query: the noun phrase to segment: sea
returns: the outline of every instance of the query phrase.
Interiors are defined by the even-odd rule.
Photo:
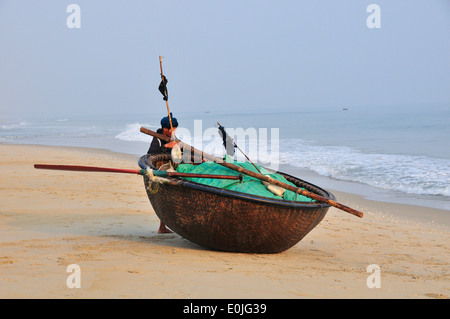
[[[224,155],[225,149],[217,129],[219,122],[230,134],[238,147],[234,149],[236,158],[244,160],[244,153],[251,160],[273,169],[278,169],[312,182],[320,187],[359,194],[369,199],[397,203],[412,204],[426,207],[450,210],[450,104],[416,104],[376,107],[341,106],[337,107],[256,110],[228,110],[224,108],[219,110],[181,111],[172,110],[180,125],[177,131],[177,138],[212,155]],[[76,115],[63,117],[21,115],[0,118],[0,143],[27,144],[97,148],[139,156],[146,153],[152,138],[140,132],[140,126],[156,131],[160,126],[160,118],[167,115],[163,106],[160,113],[150,112],[139,114],[105,114],[93,116]]]

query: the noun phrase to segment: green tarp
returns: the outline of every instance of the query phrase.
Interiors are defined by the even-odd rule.
[[[284,192],[283,197],[276,195],[268,190],[267,186],[263,184],[261,180],[251,177],[247,175],[243,175],[243,183],[237,180],[198,178],[184,178],[187,180],[224,189],[232,190],[266,197],[270,198],[281,199],[292,201],[296,201],[309,202],[314,201],[309,198],[301,195],[297,195],[293,192],[288,190]],[[233,170],[213,162],[205,162],[199,165],[185,164],[179,164],[176,170],[183,173],[210,174],[239,176],[239,172]],[[294,184],[288,181],[281,174],[272,173],[257,165],[262,174],[267,175],[274,179],[290,185],[295,186]],[[259,173],[251,163],[244,162],[235,162],[227,156],[226,161],[251,171]]]

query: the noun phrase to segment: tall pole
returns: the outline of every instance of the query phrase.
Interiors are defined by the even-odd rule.
[[[162,82],[164,83],[164,87],[166,88],[165,92],[165,96],[168,96],[167,91],[166,84],[164,78],[162,64],[162,56],[159,56],[160,65],[161,75]],[[168,101],[168,99],[166,99],[166,105],[169,118],[170,126],[173,134],[172,118],[171,117]]]

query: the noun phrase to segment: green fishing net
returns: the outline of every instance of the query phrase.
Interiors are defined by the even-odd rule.
[[[293,201],[311,202],[313,200],[307,197],[295,193],[289,190],[285,191],[282,197],[272,193],[262,181],[256,178],[243,174],[243,181],[222,179],[196,178],[183,178],[198,183],[225,189],[271,198]],[[216,163],[208,161],[198,165],[186,164],[179,164],[176,170],[182,173],[209,174],[224,175],[239,176],[240,173]],[[267,175],[274,179],[292,186],[297,187],[292,183],[287,181],[285,177],[279,174],[271,172],[257,165],[256,165],[263,175]],[[235,165],[254,172],[259,173],[253,165],[253,164],[246,162],[239,162],[233,161],[230,157],[226,156],[226,161]]]

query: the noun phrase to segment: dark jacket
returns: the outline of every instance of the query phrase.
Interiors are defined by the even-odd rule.
[[[151,155],[162,154],[170,154],[171,150],[170,148],[166,148],[164,145],[168,143],[168,142],[160,140],[159,138],[155,137],[154,137],[151,143],[148,152],[146,153]],[[158,132],[156,133],[163,134],[163,132],[162,128],[161,128],[156,131]]]

